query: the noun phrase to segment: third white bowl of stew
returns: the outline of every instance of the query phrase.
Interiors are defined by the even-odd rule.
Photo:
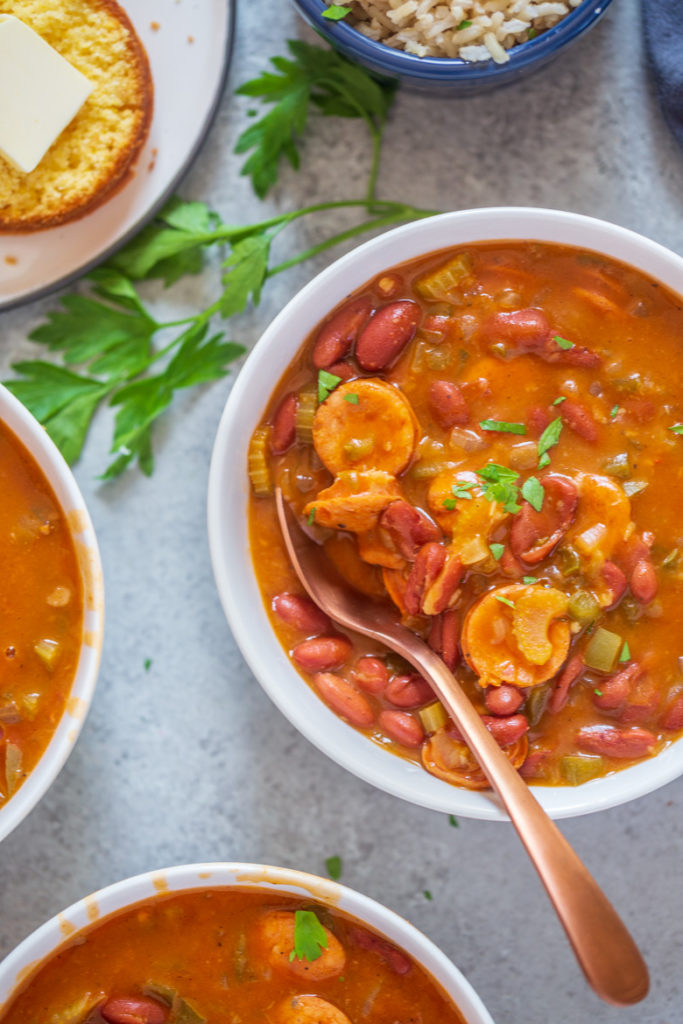
[[[283,551],[272,494],[278,485],[313,541],[321,545],[336,571],[373,601],[385,602],[451,666],[491,732],[549,813],[560,818],[616,805],[670,781],[683,772],[683,526],[683,404],[679,383],[683,376],[683,260],[657,244],[614,225],[564,212],[503,207],[447,214],[391,231],[338,260],[297,295],[263,334],[229,398],[216,441],[209,488],[209,526],[214,570],[228,620],[252,670],[279,707],[304,735],[346,768],[389,792],[434,809],[484,818],[504,816],[478,765],[424,679],[380,645],[340,631],[306,597]]]

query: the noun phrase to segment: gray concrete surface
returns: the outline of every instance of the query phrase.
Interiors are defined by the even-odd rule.
[[[105,463],[110,424],[101,416],[76,473],[91,509],[102,549],[108,600],[106,640],[100,681],[89,719],[69,763],[40,805],[0,848],[0,955],[55,912],[93,889],[142,870],[195,860],[234,859],[264,861],[323,873],[326,856],[342,855],[344,881],[402,913],[440,944],[474,983],[498,1024],[578,1024],[583,1021],[676,1024],[683,1020],[681,977],[683,937],[683,786],[678,783],[629,805],[561,827],[621,910],[652,967],[652,993],[644,1004],[630,1012],[606,1007],[586,988],[561,931],[510,826],[463,820],[455,830],[444,817],[400,802],[349,776],[297,735],[270,702],[246,668],[222,615],[210,568],[205,526],[206,475],[214,434],[231,382],[227,380],[178,402],[156,435],[158,466],[151,481],[134,472],[106,487],[94,479]],[[444,209],[507,203],[567,208],[607,218],[682,250],[682,156],[663,123],[645,65],[640,9],[634,0],[616,0],[602,24],[560,59],[528,82],[492,96],[460,101],[400,93],[388,131],[379,194]],[[289,5],[239,0],[238,38],[230,80],[216,125],[181,193],[210,201],[225,218],[241,221],[318,198],[351,197],[363,191],[370,150],[361,125],[337,120],[315,121],[300,172],[286,171],[266,205],[254,198],[231,151],[249,105],[232,97],[232,88],[261,69],[266,55],[282,53],[285,39],[308,32]],[[236,322],[231,333],[248,345],[291,294],[329,261],[325,257],[269,283],[260,309]],[[11,360],[35,351],[25,336],[52,304],[49,300],[0,316],[0,354],[3,371]],[[212,269],[176,289],[173,309],[205,301],[216,285]],[[316,234],[311,223],[291,243]]]

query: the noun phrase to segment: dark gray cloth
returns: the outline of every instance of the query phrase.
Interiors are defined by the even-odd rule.
[[[683,0],[642,0],[644,23],[649,56],[665,118],[680,144],[683,145]]]

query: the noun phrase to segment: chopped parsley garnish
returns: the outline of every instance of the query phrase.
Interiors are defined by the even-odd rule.
[[[563,427],[562,418],[558,417],[550,423],[543,432],[537,443],[537,451],[539,458],[538,468],[543,468],[550,463],[550,459],[547,454],[548,450],[558,443]]]
[[[510,608],[514,608],[515,606],[513,601],[499,594],[495,594],[494,596],[496,600],[510,607]]]
[[[325,859],[325,865],[328,875],[332,880],[337,881],[340,879],[342,872],[342,864],[341,857],[335,855]]]
[[[344,395],[344,400],[349,403],[355,405],[359,404],[359,398],[358,394],[354,393],[348,393]]]
[[[146,658],[143,663],[144,669],[147,673],[149,671],[152,665],[152,659],[150,658]]]
[[[521,423],[505,421],[499,421],[487,419],[479,422],[480,428],[486,431],[490,431],[522,435],[526,435],[526,428],[525,424]]]
[[[424,896],[426,900],[431,901],[434,899],[430,890],[425,889],[423,892]]]
[[[326,10],[322,12],[322,17],[332,21],[337,21],[343,19],[347,14],[351,13],[352,8],[335,4],[331,4]]]
[[[620,410],[620,408],[618,404],[613,406],[610,412],[610,415],[611,419],[615,419],[618,414]]]
[[[594,689],[594,694],[598,696],[599,697],[603,696],[603,691],[602,691],[598,689]]]
[[[471,27],[473,21],[465,19],[459,23],[456,27],[456,31],[461,31],[466,28]]]
[[[459,823],[456,817],[452,814],[450,814],[449,817],[449,825],[456,828],[459,827]]]
[[[316,512],[317,511],[316,507],[313,507],[310,512],[307,518],[307,524],[310,526],[314,525]]]
[[[678,423],[668,428],[668,429],[674,433],[679,434],[683,434],[683,423]]]
[[[537,478],[532,476],[527,479],[524,483],[521,490],[522,495],[537,512],[540,512],[542,508],[545,494],[544,488]]]
[[[446,498],[443,502],[443,507],[450,511],[454,510],[456,506],[456,499],[461,499],[472,500],[472,495],[469,491],[478,486],[476,482],[469,482],[467,481],[452,485],[452,491],[453,497]]]
[[[566,396],[559,396],[559,397],[555,399],[552,403],[553,406],[557,406],[566,401]]]
[[[341,378],[324,370],[320,370],[318,376],[318,402],[321,403],[325,401],[329,395],[341,382]]]
[[[537,582],[537,578],[533,576],[524,576],[523,579],[523,583],[528,585],[533,584]]]
[[[629,646],[627,641],[624,641],[621,653],[619,657],[619,662],[622,663],[627,662],[631,659],[631,655]]]
[[[528,31],[527,36],[527,40],[529,41],[535,38],[537,34],[537,33],[534,27],[531,27]]]
[[[290,954],[289,961],[305,959],[310,962],[320,957],[328,945],[327,935],[324,928],[313,911],[297,910],[295,914],[294,939],[294,948]]]
[[[506,467],[495,463],[489,463],[480,470],[476,470],[477,475],[488,484],[484,490],[484,496],[487,500],[501,504],[506,512],[514,514],[520,511],[519,498],[519,491],[514,482],[520,477],[517,472]]]
[[[490,543],[489,546],[491,553],[493,557],[496,561],[500,560],[504,552],[505,548],[504,544],[498,543]]]
[[[574,343],[556,334],[553,339],[560,348],[564,350],[568,350],[575,347]]]

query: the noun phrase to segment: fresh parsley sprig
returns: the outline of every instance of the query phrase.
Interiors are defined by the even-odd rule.
[[[295,914],[294,937],[294,948],[291,952],[289,958],[290,962],[295,959],[300,960],[306,959],[309,963],[319,958],[328,946],[327,933],[314,912],[307,910],[297,910]]]
[[[269,111],[246,129],[240,136],[235,147],[236,154],[250,153],[240,173],[250,177],[256,194],[263,198],[276,181],[282,159],[286,158],[295,169],[299,167],[301,141],[306,129],[310,107],[316,106],[323,115],[360,118],[365,121],[372,139],[373,155],[367,193],[368,200],[374,199],[383,133],[396,90],[394,83],[376,81],[362,68],[335,51],[296,40],[289,40],[287,44],[292,57],[277,57],[270,59],[275,71],[268,70],[240,86],[236,92],[273,106]]]

